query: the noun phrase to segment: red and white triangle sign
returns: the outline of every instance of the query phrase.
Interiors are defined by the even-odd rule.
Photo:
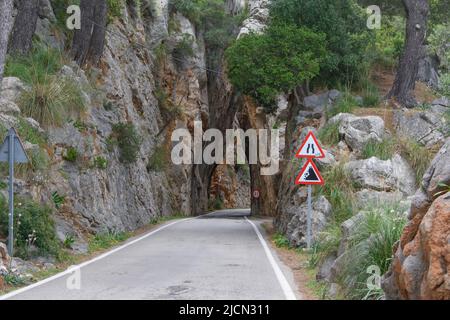
[[[324,184],[324,180],[321,175],[318,169],[312,160],[313,159],[308,159],[297,178],[296,179],[295,184],[298,185],[322,185]]]
[[[312,131],[310,131],[303,142],[300,148],[297,152],[296,154],[296,158],[324,158],[325,154],[323,150],[319,144],[318,141]]]

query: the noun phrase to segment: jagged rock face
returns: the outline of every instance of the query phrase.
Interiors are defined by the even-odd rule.
[[[420,188],[413,198],[407,225],[404,230],[394,256],[390,271],[385,276],[383,287],[388,299],[450,299],[450,279],[449,275],[450,261],[450,192],[445,192],[445,185],[450,185],[450,138],[449,138],[436,156],[424,177]]]
[[[36,201],[51,202],[51,194],[55,191],[66,197],[65,205],[55,215],[58,237],[63,241],[69,232],[77,237],[76,251],[86,252],[86,244],[83,237],[89,232],[132,230],[146,224],[156,216],[182,213],[188,215],[192,213],[190,198],[192,166],[172,166],[169,156],[166,170],[149,169],[149,160],[160,146],[170,151],[170,135],[175,128],[192,128],[192,121],[208,117],[208,94],[206,84],[204,41],[196,35],[195,28],[189,20],[180,15],[173,16],[180,29],[168,36],[168,1],[155,1],[155,11],[150,19],[144,21],[140,18],[133,19],[124,7],[121,19],[109,24],[105,49],[99,68],[90,68],[86,74],[74,64],[63,66],[58,75],[76,84],[83,89],[83,98],[86,104],[86,110],[80,120],[85,128],[81,128],[73,123],[67,123],[60,128],[50,128],[45,132],[48,137],[48,149],[51,165],[45,175],[45,183],[35,184],[31,181],[24,182],[23,194],[31,195]],[[125,164],[119,161],[119,151],[117,147],[110,148],[108,141],[115,123],[133,123],[142,141],[135,163]],[[14,103],[27,88],[18,78],[5,78],[2,84],[2,98],[0,102],[0,123],[6,127],[15,125],[20,112]],[[168,46],[177,42],[184,32],[194,37],[193,55],[185,58],[181,66],[172,60],[170,55],[166,55],[161,74],[155,71],[155,59],[153,49],[158,46],[162,39],[166,39]],[[180,119],[167,121],[156,95],[158,90],[164,90],[180,109],[183,115]],[[42,1],[40,17],[41,22],[52,20],[48,1]],[[79,156],[76,162],[67,161],[62,157],[69,148],[76,148]],[[91,164],[96,157],[104,157],[108,163],[106,168],[97,168]],[[32,126],[42,132],[39,123],[30,118],[25,120]],[[42,29],[37,30],[39,36],[43,31],[49,32],[48,25],[42,25]],[[24,142],[31,150],[37,146]]]
[[[210,190],[210,199],[214,199],[219,198],[222,202],[225,208],[250,208],[250,177],[245,175],[244,170],[235,171],[233,167],[224,165],[218,165],[215,170],[211,181]]]
[[[238,38],[246,34],[253,33],[262,33],[266,26],[269,19],[269,6],[271,2],[270,0],[248,0],[249,12],[249,17],[245,20],[241,29]]]
[[[363,188],[367,188],[379,191],[399,191],[406,195],[411,195],[414,193],[416,184],[415,179],[414,172],[408,163],[399,155],[395,155],[392,159],[384,161],[374,157],[369,159],[352,161],[346,164],[345,168],[349,173],[355,182],[356,182]]]
[[[404,246],[398,248],[395,259],[392,266],[390,277],[385,282],[385,288],[388,298],[417,299],[433,299],[450,300],[450,278],[449,274],[450,266],[450,192],[435,200],[430,208],[420,222],[418,229],[415,233],[413,239]],[[404,232],[409,232],[407,227]],[[403,234],[409,237],[413,235],[411,235]]]

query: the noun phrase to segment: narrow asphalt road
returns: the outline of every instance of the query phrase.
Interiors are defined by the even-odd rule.
[[[281,263],[263,239],[263,232],[258,222],[247,219],[248,211],[238,210],[228,210],[193,219],[171,222],[139,238],[131,240],[126,244],[81,265],[74,270],[70,270],[0,298],[7,299],[90,299],[185,299],[189,300],[204,299],[256,300],[263,299],[295,299],[290,270]]]

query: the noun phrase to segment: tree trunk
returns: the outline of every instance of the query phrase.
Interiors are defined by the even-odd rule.
[[[13,0],[0,0],[0,90],[1,92],[1,87],[7,50],[8,45],[9,35],[12,29],[13,23]]]
[[[14,25],[12,32],[10,41],[9,52],[12,53],[27,54],[31,50],[32,46],[33,35],[34,35],[36,28],[38,16],[38,11],[39,1],[21,0],[16,1],[18,10]]]
[[[77,64],[81,66],[89,62],[93,64],[97,64],[103,53],[105,38],[108,9],[106,0],[80,0],[81,18],[81,29],[75,31],[72,47],[72,55]]]
[[[415,88],[415,82],[417,78],[420,56],[421,48],[424,42],[426,35],[429,7],[428,0],[402,0],[406,13],[407,22],[406,23],[406,34],[405,47],[399,65],[394,83],[392,88],[388,94],[387,98],[395,98],[397,102],[406,107],[413,107],[417,105],[413,92]]]

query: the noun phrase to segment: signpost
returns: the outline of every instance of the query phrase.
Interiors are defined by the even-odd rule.
[[[14,172],[14,163],[26,163],[29,161],[22,143],[15,129],[11,128],[8,132],[8,134],[3,143],[0,147],[0,162],[9,162],[9,223],[8,246],[9,255],[13,257],[14,241]]]
[[[312,229],[312,185],[323,185],[324,181],[317,167],[313,161],[314,158],[324,158],[325,154],[318,142],[312,131],[310,131],[303,142],[300,148],[296,154],[296,158],[306,158],[307,160],[295,181],[295,185],[308,185],[308,197],[307,226],[307,248],[311,249]]]

